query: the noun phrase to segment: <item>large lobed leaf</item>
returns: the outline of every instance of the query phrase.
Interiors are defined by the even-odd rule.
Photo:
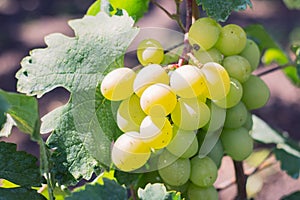
[[[176,193],[175,191],[167,191],[165,186],[163,184],[159,183],[152,184],[148,183],[144,189],[140,188],[138,190],[138,195],[141,200],[156,200],[160,199],[173,200],[181,200],[181,196],[180,193]]]
[[[110,148],[112,141],[121,133],[116,124],[113,113],[114,107],[109,101],[103,98],[98,87],[105,75],[110,71],[116,68],[124,66],[124,55],[127,48],[138,33],[138,29],[133,27],[134,21],[128,15],[111,17],[101,12],[95,16],[85,16],[81,19],[73,20],[69,22],[70,26],[74,29],[75,37],[68,37],[61,34],[52,34],[46,37],[45,41],[48,47],[44,49],[39,49],[33,50],[29,56],[23,59],[21,64],[22,68],[17,72],[18,84],[18,90],[29,95],[36,95],[40,97],[46,93],[57,87],[64,87],[71,93],[69,103],[61,107],[46,115],[42,120],[42,125],[41,132],[45,132],[54,131],[46,142],[50,147],[55,150],[51,158],[54,164],[53,172],[60,184],[73,184],[82,178],[89,179],[96,167],[98,169],[99,163],[106,165],[110,165]]]
[[[0,188],[0,192],[1,196],[0,195],[0,200],[15,200],[19,199],[26,200],[46,200],[46,198],[42,195],[36,192],[38,191],[31,189],[28,188],[18,187],[16,188]]]
[[[205,10],[207,15],[219,21],[226,21],[226,20],[233,11],[237,11],[244,10],[249,6],[252,7],[252,4],[250,0],[196,0],[196,2],[198,5],[202,5],[203,10]]]

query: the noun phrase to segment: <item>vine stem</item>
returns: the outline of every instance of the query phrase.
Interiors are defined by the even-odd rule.
[[[234,165],[236,179],[237,187],[238,192],[237,193],[236,200],[247,200],[246,185],[247,177],[244,172],[243,166],[243,162],[239,161],[233,161]]]
[[[276,66],[277,67],[273,67],[263,71],[257,74],[257,76],[260,76],[258,77],[266,75],[275,71],[283,69],[290,66],[294,66],[295,68],[295,63],[288,63],[288,64]]]

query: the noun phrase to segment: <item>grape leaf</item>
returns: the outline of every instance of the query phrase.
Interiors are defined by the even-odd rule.
[[[291,9],[300,9],[300,0],[283,0],[283,1],[288,8]]]
[[[33,97],[29,97],[25,95],[7,92],[0,90],[0,97],[6,101],[7,103],[6,108],[6,112],[8,115],[6,123],[0,133],[0,137],[4,136],[8,137],[10,135],[12,126],[15,125],[19,128],[19,130],[25,133],[31,134],[31,136],[37,140],[39,138],[39,134],[37,134],[37,127],[39,117],[38,112],[38,105],[36,99]]]
[[[141,200],[155,200],[160,199],[177,200],[181,200],[181,196],[180,193],[176,193],[175,191],[168,192],[163,184],[159,183],[151,184],[150,183],[146,185],[145,189],[139,188],[138,191],[138,195]]]
[[[0,188],[0,192],[1,196],[0,195],[0,200],[11,200],[15,199],[30,200],[46,200],[46,198],[42,195],[36,192],[38,191],[32,189],[26,188],[18,187],[16,188]]]
[[[6,121],[6,113],[9,107],[9,103],[1,96],[0,97],[0,131],[3,127],[3,125]],[[0,135],[1,137],[1,132]]]
[[[55,176],[60,184],[73,184],[82,178],[89,179],[94,169],[99,167],[99,163],[110,166],[110,157],[109,153],[112,140],[116,138],[121,133],[116,124],[112,110],[115,110],[109,101],[104,99],[100,92],[98,85],[106,74],[113,69],[124,66],[124,55],[127,48],[137,34],[139,29],[133,27],[134,21],[127,15],[111,17],[101,11],[97,16],[85,16],[81,19],[73,20],[69,22],[70,26],[74,29],[75,37],[68,37],[57,33],[46,36],[45,41],[48,47],[43,49],[36,49],[32,51],[30,56],[24,58],[21,63],[22,68],[17,72],[16,76],[18,79],[18,90],[29,95],[36,95],[40,97],[46,93],[57,87],[63,87],[70,91],[71,95],[68,104],[43,118],[42,131],[54,131],[48,139],[47,143],[54,151],[51,158],[54,165],[53,172]]]
[[[101,200],[105,200],[109,199],[114,200],[127,200],[127,190],[123,187],[115,182],[115,181],[107,179],[103,179],[104,183],[103,185],[97,184],[93,184],[95,185],[88,184],[86,185],[84,190],[81,190],[77,192],[72,193],[72,195],[68,197],[66,197],[66,200],[83,200],[81,199],[90,200],[96,200],[94,199]]]
[[[131,185],[135,185],[141,175],[142,174],[134,173],[130,173],[124,172],[117,170],[115,170],[114,175],[117,180],[119,184],[123,185],[123,184],[127,186],[127,187]]]
[[[203,10],[206,11],[207,16],[211,17],[219,21],[226,21],[230,14],[234,11],[246,10],[249,5],[252,9],[252,4],[250,0],[196,0],[197,5],[202,5]]]
[[[273,151],[276,157],[276,159],[281,161],[281,169],[287,172],[292,178],[297,179],[298,179],[300,171],[300,157],[293,155],[282,149],[276,149]]]
[[[299,200],[300,198],[300,191],[297,191],[289,195],[283,197],[281,200]]]
[[[129,15],[129,16],[133,17],[134,20],[137,21],[148,11],[149,4],[149,0],[110,0],[109,2],[111,6],[109,10],[111,14],[115,14],[119,15],[121,10],[124,9]],[[103,10],[103,5],[101,4],[101,0],[97,0],[90,6],[87,12],[88,15],[95,15],[101,11],[99,10]]]
[[[0,144],[0,178],[8,180],[18,185],[30,187],[31,186],[40,186],[43,179],[42,178],[39,168],[37,164],[37,158],[25,152],[21,151],[16,151],[16,145],[12,143],[7,143],[2,141]]]

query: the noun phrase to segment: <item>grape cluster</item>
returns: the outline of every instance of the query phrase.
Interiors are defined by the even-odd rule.
[[[159,179],[172,188],[186,193],[189,199],[218,199],[217,190],[213,187],[223,155],[229,155],[233,160],[242,161],[250,155],[253,149],[253,141],[249,133],[252,128],[252,119],[250,111],[264,106],[269,99],[269,90],[265,83],[258,77],[251,74],[258,66],[261,52],[255,42],[247,38],[246,34],[240,26],[234,24],[230,24],[223,27],[211,18],[200,18],[191,27],[188,34],[188,38],[192,47],[190,63],[173,69],[167,68],[160,65],[164,58],[164,53],[162,45],[154,39],[146,39],[139,44],[137,52],[138,60],[144,67],[138,71],[127,68],[119,68],[112,71],[105,76],[101,85],[101,91],[104,97],[112,101],[121,101],[117,111],[116,119],[118,127],[124,132],[114,143],[111,153],[112,161],[117,168],[127,172],[146,168],[153,155],[158,155],[155,163],[159,175]],[[206,134],[216,132],[221,132],[220,137],[206,156],[199,156],[197,152],[205,140]],[[152,173],[144,173],[145,177]]]

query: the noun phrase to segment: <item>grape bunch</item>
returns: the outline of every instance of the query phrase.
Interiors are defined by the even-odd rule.
[[[259,66],[260,54],[258,46],[253,40],[249,39],[243,29],[238,25],[230,24],[223,27],[211,18],[201,18],[193,23],[188,33],[188,38],[191,48],[189,63],[178,67],[171,68],[159,65],[164,59],[164,51],[162,45],[154,39],[143,40],[139,45],[137,51],[138,60],[144,66],[138,72],[126,67],[113,70],[105,76],[101,84],[101,92],[106,99],[120,102],[116,116],[117,125],[124,133],[114,141],[111,152],[111,158],[114,165],[120,170],[127,172],[146,170],[154,163],[156,171],[144,173],[142,177],[149,182],[163,182],[172,189],[179,190],[190,199],[218,199],[218,194],[213,185],[216,180],[222,157],[226,155],[237,161],[241,161],[247,158],[253,151],[253,140],[251,136],[252,122],[251,110],[259,108],[265,105],[269,98],[270,92],[264,81],[251,73]],[[200,148],[205,141],[206,135],[218,131],[222,134],[206,156],[198,154]],[[154,179],[148,178],[153,175]]]

